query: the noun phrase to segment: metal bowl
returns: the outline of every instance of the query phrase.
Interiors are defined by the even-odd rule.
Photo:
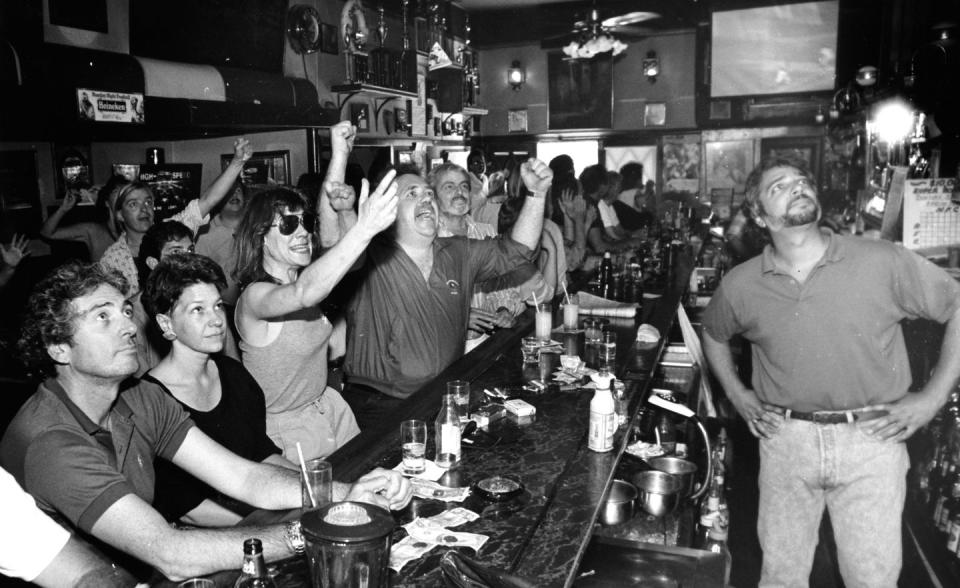
[[[672,512],[678,506],[682,493],[682,487],[680,479],[671,474],[656,470],[649,470],[634,474],[632,481],[639,494],[638,500],[642,509],[649,514],[658,517]]]
[[[614,480],[610,489],[604,498],[602,510],[600,514],[600,522],[605,525],[614,525],[622,523],[632,519],[634,512],[634,504],[637,497],[637,490],[633,485],[626,481],[622,480]]]
[[[683,496],[685,497],[693,494],[697,469],[697,465],[690,461],[676,457],[666,456],[662,456],[648,459],[647,463],[656,470],[670,474],[676,477],[679,481]]]

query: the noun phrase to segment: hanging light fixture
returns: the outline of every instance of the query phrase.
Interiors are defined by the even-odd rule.
[[[590,11],[590,18],[585,22],[576,24],[580,33],[578,38],[562,48],[564,52],[570,59],[588,59],[605,52],[612,52],[613,56],[617,56],[627,49],[627,45],[612,35],[604,23],[600,21],[596,7]]]

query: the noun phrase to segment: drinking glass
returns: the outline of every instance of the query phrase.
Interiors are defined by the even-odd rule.
[[[597,319],[584,319],[584,334],[586,343],[600,343],[601,337],[601,332],[602,323]]]
[[[524,364],[537,363],[538,359],[538,352],[540,344],[540,340],[535,336],[529,336],[523,338],[521,342],[521,348]]]
[[[315,510],[332,502],[332,465],[324,459],[313,459],[305,462],[305,470],[301,471],[302,506],[306,510]]]
[[[563,326],[566,331],[573,331],[577,329],[579,316],[579,299],[577,294],[572,294],[563,305]]]
[[[541,341],[549,342],[551,340],[552,320],[552,307],[550,303],[539,303],[536,308],[536,314],[535,333],[537,338]]]
[[[405,474],[419,474],[425,470],[425,449],[427,438],[427,429],[426,422],[422,420],[406,420],[401,422],[400,436],[402,452],[403,470]]]
[[[615,331],[603,331],[601,335],[599,364],[601,371],[613,372],[615,368],[617,335]]]
[[[461,424],[469,420],[470,387],[469,382],[462,380],[454,380],[447,383],[447,392],[455,395],[457,405],[459,413],[459,419]]]
[[[212,579],[204,578],[192,578],[182,582],[177,585],[178,588],[216,588],[216,583]]]

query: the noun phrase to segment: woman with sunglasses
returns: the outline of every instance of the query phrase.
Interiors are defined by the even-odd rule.
[[[278,187],[253,196],[236,232],[237,281],[242,289],[235,315],[243,363],[264,390],[267,414],[267,434],[292,462],[298,459],[297,442],[307,459],[327,456],[359,432],[354,415],[338,391],[327,386],[327,353],[333,326],[319,306],[365,250],[371,239],[394,223],[398,202],[391,172],[370,195],[367,180],[363,180],[356,225],[339,242],[314,260],[317,232],[317,215],[309,210],[306,199],[292,188]],[[342,183],[347,157],[356,131],[346,120],[331,128],[332,156],[324,185],[325,192]],[[332,206],[328,195],[321,195],[320,206]],[[352,209],[352,202],[340,203]]]
[[[136,294],[141,289],[135,260],[139,254],[139,248],[145,234],[155,221],[154,194],[149,185],[136,181],[121,188],[112,207],[116,222],[120,228],[120,236],[104,253],[99,263],[105,268],[119,271],[126,279],[129,285],[128,296]],[[181,222],[195,233],[200,226],[209,220],[208,214],[229,192],[235,181],[241,174],[245,163],[254,153],[247,139],[239,138],[234,141],[234,155],[230,163],[199,199],[190,200],[183,210],[168,219]]]

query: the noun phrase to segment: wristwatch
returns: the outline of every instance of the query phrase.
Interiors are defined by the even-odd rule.
[[[305,545],[302,533],[300,520],[295,520],[285,524],[285,537],[288,544],[294,553],[301,556],[305,551]]]

